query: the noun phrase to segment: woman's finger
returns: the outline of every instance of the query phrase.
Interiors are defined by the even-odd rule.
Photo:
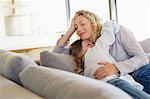
[[[102,71],[103,72],[99,72],[95,77],[95,79],[101,80],[105,78],[106,76],[107,78],[107,74],[106,73]]]
[[[100,67],[94,72],[94,76],[96,76],[98,74]]]
[[[98,67],[96,74],[94,75],[95,77],[95,79],[103,77],[104,73],[105,73],[102,67],[100,67],[99,69]]]
[[[95,79],[102,80],[108,76],[104,73],[102,74],[104,75],[100,75]]]
[[[108,62],[102,61],[100,62],[96,63],[100,65],[104,65]],[[94,73],[94,75],[98,75],[96,74],[100,71],[98,70],[102,67],[99,67]]]
[[[103,65],[104,65],[108,63],[109,62],[103,61],[99,62],[96,64]]]

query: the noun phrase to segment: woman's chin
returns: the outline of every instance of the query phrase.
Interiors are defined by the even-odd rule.
[[[90,37],[86,36],[79,37],[83,40],[89,40]]]
[[[87,40],[87,38],[83,38],[85,37],[81,38],[83,40]]]

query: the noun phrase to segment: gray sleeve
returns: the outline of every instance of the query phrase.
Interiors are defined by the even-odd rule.
[[[120,71],[121,75],[125,75],[126,74],[134,71],[147,64],[149,63],[147,62],[149,62],[147,57],[144,51],[140,45],[136,40],[134,36],[131,31],[123,27],[123,28],[120,29],[120,42],[123,47],[130,58],[127,59],[123,61],[118,62],[115,64],[119,71]]]
[[[53,50],[52,52],[56,53],[65,54],[69,54],[69,48],[65,48],[65,45],[56,45]]]

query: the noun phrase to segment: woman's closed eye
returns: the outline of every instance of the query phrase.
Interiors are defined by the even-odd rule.
[[[85,24],[86,23],[82,23],[81,26],[84,26]]]

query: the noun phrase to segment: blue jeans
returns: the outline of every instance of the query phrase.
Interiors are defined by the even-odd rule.
[[[123,80],[119,78],[114,78],[116,79],[112,79],[106,82],[110,84],[111,84],[121,89],[127,93],[132,97],[135,99],[150,99],[150,95],[145,92],[141,90],[140,90],[126,81]]]
[[[134,81],[136,81],[143,85],[144,87],[144,89],[143,90],[149,94],[150,94],[150,64],[146,65],[135,71],[130,75],[136,80]]]

